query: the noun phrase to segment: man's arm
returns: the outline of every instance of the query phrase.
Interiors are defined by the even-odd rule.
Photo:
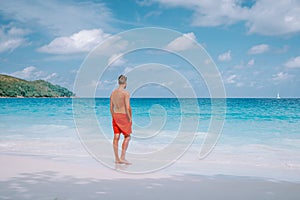
[[[114,110],[114,107],[112,99],[112,94],[110,97],[110,112],[113,117]]]
[[[125,108],[127,116],[130,122],[132,121],[132,113],[130,105],[130,95],[131,94],[127,93],[125,95]]]

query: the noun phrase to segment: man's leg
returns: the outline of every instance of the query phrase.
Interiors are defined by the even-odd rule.
[[[115,161],[116,163],[120,163],[121,162],[119,157],[118,150],[118,146],[120,135],[121,134],[114,134],[113,145],[114,152],[115,156]]]
[[[123,137],[125,137],[122,145],[122,149],[121,158],[120,157],[121,161],[122,162],[126,164],[132,164],[130,163],[125,159],[126,151],[128,147],[130,139],[130,135],[126,135]]]

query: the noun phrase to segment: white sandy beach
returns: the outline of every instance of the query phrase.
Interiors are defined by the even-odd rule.
[[[0,0],[0,200],[300,200],[300,0],[130,0]],[[117,164],[118,158],[129,161],[131,165]],[[116,136],[120,132],[117,155]]]
[[[222,175],[212,176],[203,176],[190,174],[182,175],[169,175],[163,171],[147,174],[140,175],[124,174],[105,167],[100,164],[90,165],[85,165],[85,163],[70,163],[49,158],[8,154],[0,154],[1,167],[0,182],[0,199],[60,200],[73,199],[71,200],[82,199],[136,199],[241,199],[299,199],[299,193],[300,183],[296,182],[278,181],[247,177],[229,176]]]

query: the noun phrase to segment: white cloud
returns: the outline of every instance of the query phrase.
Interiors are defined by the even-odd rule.
[[[233,68],[236,69],[245,69],[251,67],[255,64],[255,60],[253,59],[250,60],[246,63],[245,64],[243,60],[240,64],[235,65]]]
[[[246,20],[249,15],[249,10],[240,6],[235,0],[213,0],[215,1],[209,0],[188,0],[184,1],[180,0],[154,0],[159,2],[164,5],[171,7],[183,7],[194,11],[193,19],[191,23],[195,26],[215,26],[231,24],[235,23],[241,20]]]
[[[51,42],[47,45],[43,46],[42,47],[38,49],[38,51],[46,53],[59,54],[78,53],[83,52],[87,52],[91,50],[101,42],[107,37],[110,35],[105,33],[100,29],[93,29],[91,30],[82,30],[76,33],[75,33],[68,37],[60,37],[56,38]]]
[[[231,56],[231,51],[230,50],[224,53],[219,55],[218,58],[219,61],[230,61],[232,59]]]
[[[246,63],[243,61],[239,64],[236,65],[232,68],[237,69],[243,69],[251,67],[255,64],[255,61],[256,60],[252,59],[250,60]]]
[[[194,33],[193,32],[189,33],[186,33],[170,42],[165,48],[171,51],[183,51],[189,49],[194,48],[195,44],[196,37]]]
[[[212,26],[229,25],[244,21],[249,33],[256,33],[264,35],[281,35],[285,34],[296,33],[300,31],[300,1],[272,0],[258,0],[254,2],[252,6],[246,7],[242,5],[243,1],[237,0],[188,0],[184,1],[180,0],[152,0],[162,4],[168,7],[182,7],[194,11],[191,24],[195,26]]]
[[[269,51],[269,45],[265,44],[259,44],[261,45],[256,45],[252,47],[248,50],[248,54],[261,54],[266,52]]]
[[[26,29],[23,29],[15,27],[12,27],[7,31],[9,35],[14,36],[19,36],[28,35],[26,34],[30,33],[30,31]]]
[[[27,80],[37,80],[41,79],[43,80],[50,81],[57,77],[58,76],[57,73],[49,73],[39,70],[34,66],[28,66],[30,67],[26,67],[22,70],[18,71],[8,74],[7,73],[5,74],[10,75],[19,78]]]
[[[82,2],[51,0],[52,1],[37,0],[33,2],[23,1],[1,1],[0,12],[7,19],[15,21],[33,29],[37,28],[40,30],[41,27],[46,32],[57,36],[66,35],[76,32],[83,29],[91,29],[95,27],[100,27],[103,29],[112,29],[110,23],[112,19],[111,11],[106,7],[104,3]]]
[[[47,81],[52,79],[56,77],[57,77],[57,73],[52,73],[47,76],[42,79],[45,80]]]
[[[228,75],[227,78],[224,79],[224,83],[228,84],[229,85],[233,85],[237,87],[241,87],[245,86],[245,83],[242,81],[245,81],[245,77],[244,79],[243,77],[239,75],[239,76],[235,74],[230,74],[232,75]]]
[[[285,63],[285,66],[288,68],[300,68],[300,56],[294,58],[292,58],[288,61]]]
[[[278,82],[286,80],[290,78],[292,76],[285,72],[280,72],[278,73],[273,75],[273,76],[272,80],[276,82]]]
[[[140,6],[149,6],[153,4],[153,1],[149,0],[136,0],[136,3]]]
[[[114,54],[109,58],[108,63],[108,65],[113,66],[121,66],[125,64],[126,62],[126,61],[123,57],[122,55],[124,54]]]
[[[248,61],[247,65],[249,66],[253,66],[255,64],[255,60],[253,59],[252,59]]]
[[[233,74],[234,75],[231,75],[225,79],[225,83],[232,84],[236,83],[236,81],[237,75]]]
[[[252,8],[250,9],[249,14],[247,21],[247,26],[249,29],[249,33],[258,33],[264,35],[281,35],[285,34],[296,33],[300,31],[300,1],[296,1],[276,0],[277,1],[270,0],[258,0]]]
[[[108,58],[112,56],[113,55],[117,55],[121,53],[119,52],[125,52],[125,51],[128,47],[129,43],[130,42],[126,40],[119,36],[115,36],[111,37],[106,41],[102,43],[101,44],[101,49],[99,48],[96,49],[98,50],[92,53],[96,55],[95,56],[99,55],[103,55],[108,56]]]
[[[245,20],[249,14],[249,10],[247,8],[243,8],[238,5],[234,0],[229,0],[225,1],[219,0],[211,1],[208,0],[204,1],[194,1],[198,4],[194,7],[195,11],[192,23],[192,25],[197,26],[211,26],[228,25],[233,24],[241,20]]]
[[[117,86],[117,81],[115,80],[102,80],[104,81],[99,81],[96,86],[97,86],[97,89],[100,90],[111,90],[111,88],[115,86],[116,84]]]
[[[37,68],[33,66],[30,66],[23,69],[24,70],[14,72],[10,74],[9,75],[17,77],[23,79],[29,80],[36,79],[36,78],[41,76],[42,72],[42,71],[37,70]]]
[[[17,48],[28,44],[27,40],[25,37],[29,32],[30,31],[14,27],[6,26],[2,26],[0,29],[0,52],[12,51]]]
[[[161,15],[163,13],[161,11],[153,10],[155,11],[151,11],[144,16],[145,19],[152,17],[157,17]]]

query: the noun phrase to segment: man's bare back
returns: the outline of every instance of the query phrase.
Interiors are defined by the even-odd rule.
[[[116,88],[112,93],[110,99],[111,97],[111,113],[113,116],[113,113],[121,113],[126,114],[130,122],[131,120],[131,111],[129,99],[130,99],[130,94],[125,90],[121,88]]]

